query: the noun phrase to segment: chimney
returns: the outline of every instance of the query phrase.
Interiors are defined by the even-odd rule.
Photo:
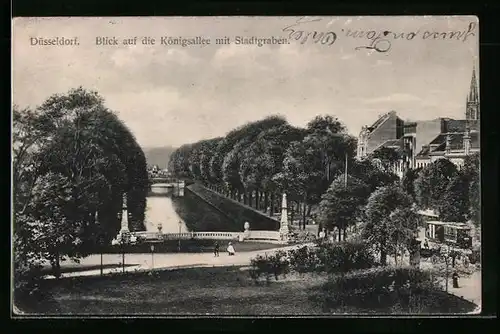
[[[452,135],[448,134],[446,136],[446,145],[445,154],[449,154],[451,149],[451,136]]]
[[[471,140],[470,129],[471,128],[467,127],[465,133],[463,137],[463,146],[465,154],[465,155],[469,155],[471,146]]]

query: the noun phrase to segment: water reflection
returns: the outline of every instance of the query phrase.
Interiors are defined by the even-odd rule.
[[[158,232],[158,224],[162,223],[162,231],[165,233],[179,233],[179,221],[181,221],[181,232],[194,231],[225,231],[232,232],[241,230],[241,226],[225,215],[202,200],[196,195],[186,188],[184,192],[184,196],[176,196],[176,190],[171,188],[155,188],[147,198],[145,225],[147,231]]]
[[[147,197],[146,215],[145,224],[146,230],[149,232],[158,232],[158,223],[162,223],[162,231],[165,233],[176,233],[180,231],[184,232],[188,231],[186,225],[181,218],[176,212],[171,198],[165,194],[165,196],[156,195]],[[179,227],[179,220],[181,224]]]

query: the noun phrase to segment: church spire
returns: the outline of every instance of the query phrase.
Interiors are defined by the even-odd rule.
[[[471,83],[470,86],[470,90],[468,100],[470,102],[479,102],[478,95],[477,79],[476,78],[475,65],[473,68]]]
[[[468,94],[467,98],[466,115],[466,120],[479,120],[479,101],[478,84],[476,76],[475,65],[473,68],[469,94]]]

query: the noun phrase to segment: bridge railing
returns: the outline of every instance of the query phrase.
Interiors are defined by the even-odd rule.
[[[164,240],[184,240],[193,239],[216,240],[238,240],[243,235],[245,240],[263,240],[280,241],[280,233],[276,231],[250,231],[247,235],[243,232],[194,232],[172,233],[146,232],[145,231],[132,233],[136,236],[144,240],[158,240],[161,238]]]
[[[255,231],[250,231],[249,236],[245,237],[245,239],[250,240],[272,240],[279,241],[280,239],[280,233],[277,231],[271,231],[253,230]]]
[[[184,232],[182,233],[162,233],[161,237],[164,240],[177,240],[198,239],[237,240],[242,233],[240,232]],[[151,240],[160,239],[160,233],[156,232],[134,232],[135,236],[139,237],[146,240]]]

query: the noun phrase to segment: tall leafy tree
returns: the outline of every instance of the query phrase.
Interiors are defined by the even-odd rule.
[[[338,228],[339,240],[341,240],[341,233],[343,232],[345,241],[347,228],[352,225],[356,224],[360,216],[361,211],[367,200],[370,194],[369,187],[362,181],[352,176],[348,176],[346,184],[344,175],[340,175],[330,186],[327,191],[323,195],[319,207],[319,222],[329,230],[333,230],[334,226]]]
[[[302,224],[305,229],[306,221],[306,204],[311,202],[311,198],[315,198],[324,186],[324,172],[322,166],[322,162],[321,153],[315,150],[312,143],[304,140],[300,142],[293,142],[288,149],[283,164],[283,173],[276,176],[275,180],[281,183],[284,190],[288,193],[291,200],[303,203],[302,214]]]
[[[415,186],[414,185],[417,178],[421,170],[421,168],[416,168],[418,169],[407,169],[404,174],[402,180],[402,186],[405,191],[414,199],[412,200],[416,200]]]
[[[349,174],[365,182],[369,187],[371,192],[375,191],[377,188],[390,185],[398,182],[399,180],[398,176],[393,173],[382,170],[375,165],[372,161],[368,159],[363,160],[359,161],[354,160],[349,163],[349,169],[348,167]]]
[[[222,138],[218,137],[208,140],[204,141],[200,149],[200,167],[201,179],[207,184],[216,184],[218,181],[213,179],[210,173],[210,162],[213,156],[213,154]]]
[[[439,203],[439,216],[442,221],[461,222],[466,222],[469,212],[470,205],[469,204],[469,183],[465,175],[460,173],[453,176],[453,177],[449,182],[442,199]]]
[[[248,145],[263,131],[269,128],[282,125],[286,123],[286,120],[279,116],[271,116],[262,120],[245,124],[231,131],[221,140],[219,142],[210,162],[210,170],[211,178],[221,185],[224,185],[224,176],[228,180],[229,173],[234,174],[239,174],[239,151]],[[238,152],[234,151],[235,147],[239,142],[243,142],[238,147]],[[233,150],[230,157],[226,160],[227,155]],[[224,168],[226,168],[226,173],[224,173]],[[236,181],[237,183],[241,183],[241,181]]]
[[[421,224],[421,218],[411,207],[400,207],[391,212],[387,226],[388,242],[388,251],[393,254],[396,265],[398,264],[398,258],[400,254],[402,255],[407,251],[411,251],[411,248],[415,239],[419,224]]]
[[[356,148],[356,139],[348,134],[345,126],[335,117],[327,115],[328,116],[317,116],[307,124],[307,129],[308,135],[304,140],[310,142],[310,145],[313,145],[320,155],[325,179],[328,184],[340,173],[344,165],[345,156],[354,157],[354,153]]]
[[[30,245],[41,245],[42,241],[34,243],[27,242],[39,231],[49,243],[51,235],[58,240],[58,256],[53,256],[57,261],[52,263],[57,267],[60,256],[69,255],[81,256],[90,250],[98,230],[95,223],[95,213],[100,212],[106,238],[110,239],[119,228],[118,214],[121,209],[122,193],[127,192],[133,230],[143,228],[143,221],[148,184],[147,168],[144,154],[131,133],[115,115],[105,107],[104,100],[96,93],[80,88],[71,90],[66,94],[57,94],[50,97],[40,106],[33,111],[14,108],[13,113],[15,133],[13,136],[15,161],[14,191],[16,204],[14,208],[14,232]],[[72,244],[60,240],[74,240],[78,237],[80,243]],[[25,247],[21,257],[34,253]],[[50,200],[54,201],[52,213],[50,211]],[[64,205],[58,200],[64,197]],[[45,253],[52,254],[53,250]]]
[[[274,207],[276,199],[275,193],[278,189],[279,185],[274,178],[276,174],[281,173],[283,169],[283,162],[285,153],[291,142],[303,140],[304,134],[304,130],[286,124],[281,126],[271,128],[260,133],[256,140],[246,148],[242,155],[239,174],[243,185],[248,189],[263,189],[265,197],[264,200],[264,209],[270,204],[270,211],[274,213]]]
[[[415,183],[415,191],[418,204],[424,209],[432,209],[439,213],[439,207],[451,179],[455,177],[458,173],[458,171],[455,165],[447,159],[438,159],[424,168],[420,173]]]
[[[396,163],[401,159],[401,153],[396,150],[392,148],[386,147],[383,147],[376,149],[370,156],[371,159],[376,159],[381,162],[381,167],[386,171],[390,172],[393,168]]]
[[[469,203],[470,205],[469,210],[468,219],[472,220],[474,223],[479,224],[480,220],[481,206],[480,202],[481,198],[480,189],[480,157],[478,153],[470,155],[465,158],[464,165],[461,171],[468,183],[468,187]]]
[[[396,219],[391,219],[391,215],[397,210],[407,209],[411,207],[412,201],[409,195],[397,184],[381,187],[371,194],[368,200],[365,211],[365,217],[366,221],[363,231],[363,238],[375,246],[380,253],[381,264],[385,265],[387,262],[387,255],[394,249],[390,235],[390,232],[395,230],[394,223]],[[398,215],[397,217],[402,217]]]

